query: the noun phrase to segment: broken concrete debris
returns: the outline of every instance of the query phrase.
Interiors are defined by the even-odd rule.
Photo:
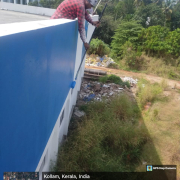
[[[122,79],[125,83],[127,81],[132,85],[136,85],[138,81],[137,79],[134,79],[130,77],[123,77]]]
[[[132,95],[133,96],[132,92],[128,87],[127,89],[126,85],[124,89],[121,85],[113,83],[104,83],[106,84],[97,81],[93,81],[85,79],[83,79],[80,90],[78,94],[77,102],[76,106],[74,110],[74,115],[79,118],[85,115],[85,113],[84,112],[79,110],[78,107],[86,104],[90,101],[102,101],[102,99],[109,100],[114,96],[117,95],[122,94],[120,93],[125,92]],[[135,85],[135,83],[138,80],[132,81],[134,80],[130,79],[133,83],[131,83]],[[128,78],[125,78],[125,80],[129,80]]]
[[[84,101],[87,102],[92,100],[101,101],[102,99],[102,97],[109,98],[110,96],[117,95],[117,94],[122,92],[123,90],[123,88],[121,86],[114,83],[108,83],[104,84],[96,81],[91,81],[83,80],[81,87],[81,89],[78,96],[78,100]]]
[[[78,107],[75,107],[74,111],[74,115],[80,118],[81,117],[85,115],[85,112],[79,110]]]

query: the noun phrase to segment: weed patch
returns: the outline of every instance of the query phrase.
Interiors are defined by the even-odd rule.
[[[121,171],[125,172],[134,171],[136,166],[140,161],[141,156],[141,152],[144,145],[149,139],[148,133],[143,125],[139,127],[139,121],[141,114],[136,103],[132,103],[126,95],[122,95],[116,97],[110,101],[106,102],[105,101],[99,102],[93,102],[86,106],[80,107],[86,111],[86,115],[82,121],[78,125],[77,130],[68,137],[68,141],[61,147],[58,155],[58,159],[55,168],[56,171],[72,172],[72,171],[76,172],[77,171],[81,172],[100,171],[98,172],[108,171],[112,172],[117,171]]]
[[[130,86],[129,82],[123,82],[121,78],[118,76],[111,74],[113,75],[109,75],[102,77],[100,77],[99,80],[100,82],[105,83],[109,82],[121,85],[123,87],[128,86],[126,87],[130,88]]]
[[[150,84],[150,82],[144,79],[140,79],[142,80],[139,80],[138,84],[136,85],[138,85],[137,98],[139,104],[141,108],[144,107],[147,102],[152,102],[156,100],[161,96],[159,95],[162,95],[163,90],[161,86],[161,85],[157,84],[159,83]]]

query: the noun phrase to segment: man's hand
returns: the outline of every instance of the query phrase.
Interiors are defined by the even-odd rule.
[[[84,46],[87,52],[88,48],[89,50],[90,45],[88,43],[84,43]]]
[[[93,24],[94,26],[99,27],[100,23],[99,21],[94,21]]]

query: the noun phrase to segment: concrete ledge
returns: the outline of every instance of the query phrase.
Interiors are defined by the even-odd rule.
[[[22,22],[6,24],[0,24],[0,37],[3,36],[4,36],[8,35],[22,32],[35,30],[38,29],[47,27],[54,26],[61,24],[69,23],[70,22],[74,21],[76,20],[62,19],[57,19],[53,20],[49,20],[37,21],[26,22]]]
[[[0,2],[0,9],[11,10],[11,11],[22,12],[27,13],[40,15],[45,16],[51,17],[55,11],[55,9],[54,9],[39,7],[30,6],[26,5],[16,4],[4,2]]]

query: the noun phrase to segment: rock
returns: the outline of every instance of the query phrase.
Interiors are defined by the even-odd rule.
[[[85,112],[81,111],[80,111],[77,109],[75,109],[74,115],[75,115],[80,118],[81,117],[85,115]]]
[[[96,92],[101,90],[101,84],[95,84],[94,91]]]
[[[104,84],[103,87],[108,88],[111,86]]]
[[[134,79],[130,77],[125,77],[121,79],[125,82],[128,81],[129,83],[133,85],[133,84],[137,84],[138,79],[137,81],[137,79]]]

